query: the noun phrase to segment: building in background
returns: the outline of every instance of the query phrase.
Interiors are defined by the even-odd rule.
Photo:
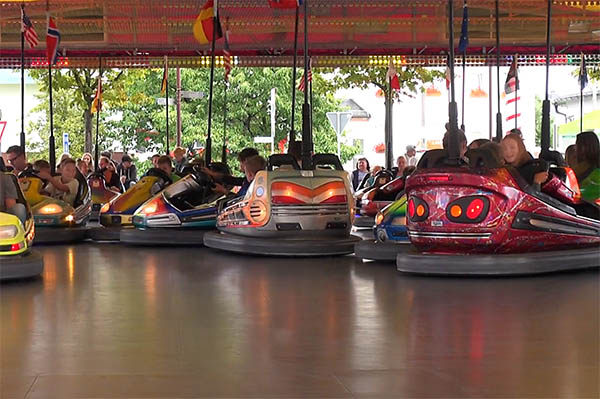
[[[569,144],[575,144],[576,136],[580,131],[580,93],[572,94],[556,97],[552,101],[555,115],[554,122],[557,129],[558,148],[564,151]],[[597,84],[590,84],[583,93],[583,112],[584,116],[583,130],[592,130],[600,135],[600,93]]]

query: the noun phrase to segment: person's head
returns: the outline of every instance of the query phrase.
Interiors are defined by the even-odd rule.
[[[397,158],[396,165],[398,169],[398,173],[402,173],[402,171],[406,168],[407,162],[406,158],[404,156],[400,156]]]
[[[64,182],[69,182],[73,180],[75,178],[76,174],[76,161],[71,158],[65,158],[61,163],[61,180]]]
[[[576,138],[576,153],[577,163],[585,162],[597,168],[600,168],[600,145],[598,137],[593,131],[588,131],[577,134]]]
[[[153,156],[152,154],[151,161],[154,168],[158,168],[158,161],[161,156],[158,154],[154,154]]]
[[[254,148],[253,148],[247,147],[249,148],[244,148],[238,155],[238,160],[240,164],[240,167],[241,171],[245,173],[245,161],[249,158],[258,155],[258,151]]]
[[[460,153],[460,157],[463,157],[467,150],[467,141],[465,133],[460,129],[458,129],[459,147]],[[449,149],[449,139],[450,141],[449,134],[450,134],[448,130],[447,130],[442,140],[443,148],[447,150]],[[448,128],[448,124],[446,124],[447,129]]]
[[[36,160],[33,164],[34,171],[35,170],[39,172],[40,171],[50,173],[50,165],[48,161],[41,159],[40,160]]]
[[[491,141],[485,144],[484,144],[480,147],[479,148],[488,150],[491,155],[497,163],[499,165],[503,165],[505,162],[503,154],[502,147],[500,144]]]
[[[368,160],[366,159],[368,158],[361,157],[363,158],[359,158],[357,162],[357,168],[359,171],[366,172],[370,171],[370,165]]]
[[[102,156],[99,161],[99,165],[100,169],[104,169],[109,167],[110,163],[110,159],[108,157]]]
[[[244,161],[245,167],[245,171],[246,179],[250,182],[252,182],[257,172],[266,168],[266,161],[263,157],[259,155],[255,155],[248,158]]]
[[[82,159],[78,159],[76,162],[77,167],[81,173],[86,177],[89,171],[89,167],[88,163],[84,160]]]
[[[468,145],[468,150],[470,150],[480,148],[486,144],[490,143],[490,140],[488,139],[477,139],[473,141]]]
[[[81,158],[81,160],[85,161],[89,165],[91,165],[93,161],[93,158],[91,154],[89,153],[84,153]]]
[[[108,164],[107,169],[113,172],[116,172],[116,168],[117,169],[115,164],[111,159]]]
[[[516,167],[520,166],[526,162],[530,158],[522,140],[517,134],[509,134],[504,137],[500,144],[501,144],[502,154],[505,162],[510,165]]]
[[[182,160],[185,155],[186,152],[184,148],[180,147],[176,147],[174,150],[173,154],[176,161],[179,162]]]
[[[61,163],[66,159],[71,158],[70,154],[68,153],[63,153],[60,158],[59,164],[63,164]]]
[[[378,165],[377,165],[372,168],[371,173],[373,175],[375,175],[382,170],[382,167]]]
[[[568,166],[572,168],[573,167],[577,164],[577,157],[576,144],[573,144],[568,146],[565,152],[565,160]]]
[[[166,173],[170,175],[173,171],[172,162],[170,157],[165,155],[158,157],[157,164],[157,168],[162,170]]]
[[[13,166],[16,171],[20,172],[26,169],[27,165],[27,161],[24,150],[18,145],[15,145],[8,148],[6,152],[7,154],[7,160],[9,164]]]
[[[122,156],[121,162],[124,168],[128,168],[130,167],[132,163],[132,158],[128,155],[126,154]]]
[[[112,159],[112,153],[109,151],[104,151],[99,154],[103,157],[105,157],[109,159],[109,160]]]
[[[416,152],[416,149],[414,145],[407,145],[406,148],[406,154],[410,157],[411,157],[415,156]]]
[[[523,136],[521,130],[518,128],[514,128],[510,130],[508,134],[514,134],[518,136],[519,136],[519,138],[523,139]]]

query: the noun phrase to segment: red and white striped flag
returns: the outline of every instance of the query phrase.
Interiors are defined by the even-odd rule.
[[[223,50],[223,57],[224,73],[224,77],[225,81],[228,81],[230,72],[231,72],[232,66],[232,61],[231,54],[226,46]]]
[[[21,12],[22,20],[21,31],[24,36],[25,41],[27,42],[29,47],[32,48],[36,47],[39,42],[37,34],[28,16],[25,14],[24,7],[22,7]]]
[[[304,75],[303,75],[298,86],[298,90],[302,92],[304,92],[306,84],[305,77]],[[308,73],[308,82],[311,82],[312,80],[312,69],[309,64]]]

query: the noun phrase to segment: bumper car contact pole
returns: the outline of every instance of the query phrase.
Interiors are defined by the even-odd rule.
[[[205,154],[205,163],[207,167],[211,164],[211,155],[212,141],[211,137],[213,92],[214,79],[215,57],[216,31],[219,25],[218,14],[218,1],[215,1],[214,4],[213,23],[213,27],[211,49],[211,66],[210,73],[209,96],[209,105],[207,134]]]
[[[308,75],[309,66],[308,55],[308,0],[304,0],[304,75],[305,79],[304,102],[302,110],[303,114],[302,123],[302,170],[312,170],[312,160],[313,144],[311,124],[311,107],[309,102]]]
[[[24,32],[21,28],[21,123],[20,142],[20,146],[25,153],[25,143],[24,120],[24,98],[25,94],[24,73],[24,62],[25,64],[24,55]],[[24,4],[21,4],[21,8],[22,18],[23,20],[24,10]]]
[[[292,97],[291,120],[291,128],[289,138],[289,143],[296,142],[295,127],[295,116],[296,100],[296,96],[297,60],[298,35],[299,15],[299,11],[300,7],[296,7],[295,12],[295,20],[294,43],[293,63],[292,70]]]
[[[547,5],[547,21],[546,44],[546,73],[545,94],[545,98],[542,104],[541,149],[541,154],[548,153],[550,145],[550,112],[549,89],[549,77],[550,55],[551,16],[551,0],[548,0]]]
[[[496,56],[497,78],[497,102],[496,125],[496,140],[498,143],[501,141],[503,136],[502,131],[502,120],[501,107],[500,84],[500,39],[499,16],[499,0],[495,0],[495,18],[496,40]]]
[[[454,18],[453,0],[448,0],[449,19],[448,23],[449,29],[449,58],[448,62],[450,73],[450,88],[451,100],[449,106],[449,121],[450,125],[449,140],[449,159],[453,162],[458,163],[460,158],[460,152],[458,138],[458,116],[457,105],[455,95],[454,63],[455,52],[454,49],[454,28],[453,24]]]

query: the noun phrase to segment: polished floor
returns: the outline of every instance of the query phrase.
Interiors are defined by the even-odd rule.
[[[407,277],[396,272],[392,265],[364,263],[352,257],[309,259],[288,259],[232,256],[207,249],[130,248],[117,245],[84,244],[73,246],[41,247],[46,266],[43,278],[0,285],[0,398],[214,397],[295,398],[329,397],[444,398],[529,398],[599,398],[599,277],[596,271],[522,278],[481,279]]]

